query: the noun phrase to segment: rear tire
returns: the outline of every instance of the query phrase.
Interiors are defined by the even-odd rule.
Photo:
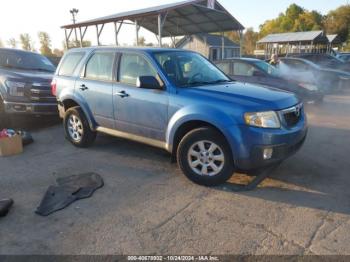
[[[84,148],[88,147],[92,145],[96,138],[96,132],[91,130],[87,119],[84,113],[80,107],[73,107],[66,111],[63,123],[64,123],[64,129],[66,138],[71,142],[74,146]]]
[[[206,186],[216,186],[225,182],[230,179],[234,172],[234,166],[232,152],[226,140],[221,133],[210,127],[202,127],[194,130],[185,135],[182,139],[178,147],[177,153],[178,165],[186,176],[195,183]]]

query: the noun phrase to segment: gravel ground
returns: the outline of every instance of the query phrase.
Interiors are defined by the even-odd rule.
[[[0,254],[200,254],[350,254],[350,190],[349,154],[350,142],[350,93],[326,97],[324,105],[307,107],[310,128],[307,141],[300,152],[285,162],[255,191],[240,193],[233,192],[231,183],[215,188],[200,187],[188,181],[181,173],[175,164],[171,164],[167,153],[154,148],[120,139],[100,135],[93,147],[86,149],[76,149],[64,139],[61,125],[54,121],[34,128],[28,119],[25,127],[33,130],[35,143],[25,148],[24,154],[7,158],[0,158],[0,198],[11,197],[15,200],[15,205],[7,217],[0,219]],[[90,198],[76,202],[67,208],[48,217],[39,217],[34,212],[48,186],[54,183],[56,178],[86,172],[96,172],[103,177],[106,185]],[[249,180],[246,176],[237,174],[231,182]],[[35,126],[45,119],[35,120]]]

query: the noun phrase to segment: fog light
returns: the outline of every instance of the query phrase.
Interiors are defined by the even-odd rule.
[[[263,156],[264,160],[267,160],[272,158],[273,152],[273,148],[267,148],[263,150]]]

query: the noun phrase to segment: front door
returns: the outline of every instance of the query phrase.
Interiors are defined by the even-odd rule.
[[[166,90],[138,88],[136,84],[139,76],[153,76],[160,80],[159,76],[155,68],[144,55],[133,53],[123,53],[120,58],[118,70],[118,81],[114,84],[113,91],[115,122],[115,126],[118,131],[130,133],[140,136],[161,141],[165,141],[165,135],[168,119],[168,94]]]
[[[85,70],[82,77],[76,82],[76,87],[75,89],[78,94],[83,97],[91,111],[98,125],[103,127],[112,128],[114,127],[113,98],[113,90],[112,75],[115,56],[115,52],[111,51],[96,51],[89,59],[85,67]]]

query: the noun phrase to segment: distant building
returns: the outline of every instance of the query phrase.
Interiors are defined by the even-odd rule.
[[[176,45],[177,48],[180,48],[195,51],[200,53],[209,59],[213,61],[231,58],[236,57],[240,57],[240,45],[235,43],[226,37],[222,37],[221,35],[216,35],[201,33],[203,34],[198,34],[190,36],[187,36],[181,39]]]

